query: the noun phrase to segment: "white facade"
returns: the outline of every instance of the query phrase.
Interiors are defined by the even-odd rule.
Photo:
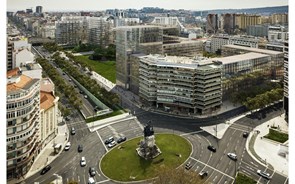
[[[14,68],[17,67],[19,67],[25,65],[29,63],[33,63],[34,61],[34,54],[33,54],[27,49],[22,49],[24,50],[19,50],[13,53],[14,62],[15,62]]]
[[[229,36],[227,35],[216,35],[212,37],[211,40],[211,51],[212,53],[216,53],[216,51],[220,50],[222,46],[223,45],[227,45],[229,40]]]
[[[114,27],[125,26],[137,25],[141,23],[140,19],[138,18],[115,18],[114,21]]]
[[[23,74],[32,78],[40,79],[41,81],[42,77],[42,66],[41,68],[40,64],[36,63],[28,63],[30,64],[23,65],[20,69],[22,73]]]

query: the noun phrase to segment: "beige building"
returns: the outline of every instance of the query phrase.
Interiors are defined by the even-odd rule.
[[[259,15],[240,14],[236,14],[235,19],[235,25],[240,29],[245,29],[250,25],[254,25],[261,24],[261,16]]]
[[[270,18],[271,20],[271,24],[288,24],[288,14],[286,13],[282,14],[272,14]]]
[[[201,56],[203,53],[203,42],[201,41],[183,41],[179,43],[163,44],[163,53],[168,55],[171,56],[179,56],[190,57]]]
[[[57,117],[58,111],[58,103],[59,97],[54,96],[54,85],[50,79],[49,78],[45,78],[41,80],[40,105],[40,116],[41,118],[40,135],[42,147],[43,147],[56,136],[57,132],[57,126],[58,120],[57,122],[58,116]]]

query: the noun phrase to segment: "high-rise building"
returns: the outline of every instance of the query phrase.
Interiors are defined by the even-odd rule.
[[[36,13],[41,14],[42,12],[43,7],[41,6],[36,6]]]
[[[7,134],[6,138],[7,146],[7,179],[9,180],[23,176],[28,172],[34,160],[40,151],[40,83],[40,79],[34,79],[22,74],[17,68],[7,72],[7,95],[6,100],[7,108],[6,116],[7,122],[6,129]]]
[[[125,88],[128,89],[130,88],[130,74],[131,70],[130,63],[130,55],[141,52],[145,54],[162,54],[163,36],[163,31],[160,27],[156,26],[150,26],[144,25],[146,26],[124,26],[116,28],[116,84]]]
[[[270,18],[271,20],[271,24],[275,25],[276,24],[288,24],[289,20],[288,22],[288,13],[283,13],[285,14],[272,14]]]
[[[208,14],[206,20],[207,18],[206,27],[206,32],[210,34],[218,33],[217,32],[220,26],[219,25],[219,21],[218,14]]]
[[[236,14],[235,19],[235,24],[238,29],[246,30],[246,28],[250,25],[254,25],[261,24],[261,16],[259,15],[242,14]]]
[[[110,41],[111,34],[111,30],[113,26],[111,24],[106,18],[98,17],[87,17],[88,27],[88,43],[93,44],[104,46],[105,46],[109,45]]]
[[[223,27],[222,27],[224,32],[228,34],[233,34],[235,30],[236,26],[235,20],[236,14],[231,14],[228,13],[220,15],[223,17]]]
[[[268,25],[248,25],[246,29],[247,35],[262,37],[267,37],[268,35]]]
[[[288,101],[289,97],[288,93],[289,95],[288,80],[289,82],[288,77],[289,69],[288,64],[289,54],[288,56],[288,51],[289,45],[287,40],[285,43],[284,41],[284,97],[283,104],[285,112],[285,118],[288,123],[289,111],[289,105]]]

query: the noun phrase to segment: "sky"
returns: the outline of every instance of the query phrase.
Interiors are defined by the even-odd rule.
[[[70,10],[85,10],[83,11],[92,10],[119,9],[126,9],[131,8],[140,9],[143,7],[157,7],[167,9],[175,9],[198,10],[227,9],[234,9],[251,8],[262,7],[281,6],[288,5],[288,0],[206,0],[154,0],[82,0],[84,1],[78,0],[7,0],[7,10],[10,11],[24,10],[33,7],[33,11],[35,11],[36,6],[43,6],[43,11]]]

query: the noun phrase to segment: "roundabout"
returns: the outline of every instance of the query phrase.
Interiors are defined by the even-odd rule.
[[[126,182],[129,181],[136,181],[145,180],[157,177],[158,171],[162,168],[169,168],[171,169],[176,168],[186,161],[189,157],[192,151],[192,147],[188,140],[180,136],[173,134],[155,134],[156,143],[161,150],[162,153],[154,159],[145,159],[141,157],[137,154],[136,149],[138,145],[142,138],[143,137],[137,137],[115,147],[111,150],[101,159],[100,166],[101,170],[105,176],[113,180]]]

